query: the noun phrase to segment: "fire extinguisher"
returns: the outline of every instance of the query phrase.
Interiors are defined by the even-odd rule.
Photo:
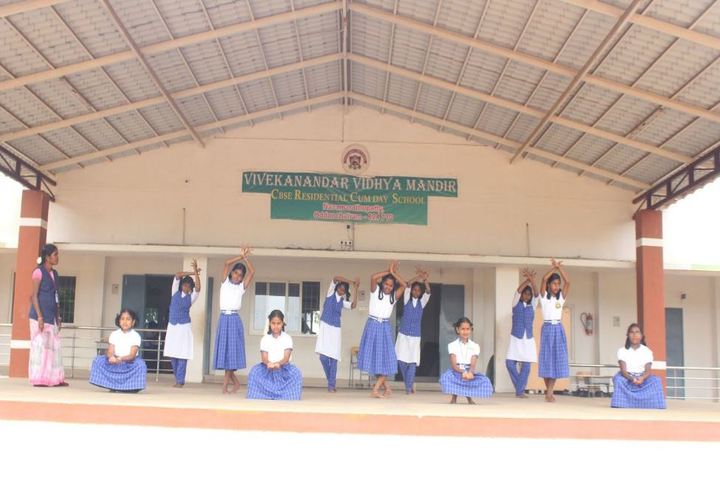
[[[592,314],[588,313],[582,313],[580,316],[581,324],[582,322],[585,332],[586,335],[592,335],[593,333],[593,318]]]

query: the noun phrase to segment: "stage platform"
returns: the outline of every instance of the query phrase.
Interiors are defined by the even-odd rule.
[[[149,381],[147,389],[139,394],[111,393],[88,384],[86,380],[74,379],[69,387],[44,388],[32,387],[23,379],[0,378],[0,419],[106,424],[146,425],[150,426],[297,432],[496,437],[701,441],[720,441],[720,404],[711,402],[669,401],[668,410],[619,410],[609,408],[609,398],[584,398],[559,395],[555,404],[546,403],[541,395],[519,400],[510,394],[496,394],[492,399],[478,400],[476,405],[467,405],[462,398],[456,406],[448,404],[449,397],[437,392],[420,392],[411,396],[397,390],[391,398],[371,399],[368,390],[339,390],[335,395],[320,388],[305,388],[300,402],[246,400],[244,387],[236,394],[222,394],[220,384],[189,384],[181,389],[173,388],[170,383]]]

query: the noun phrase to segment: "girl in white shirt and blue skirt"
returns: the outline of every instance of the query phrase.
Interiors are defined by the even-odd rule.
[[[398,262],[392,261],[387,271],[379,272],[373,275],[370,282],[371,288],[369,307],[369,315],[360,342],[358,356],[358,366],[360,370],[378,378],[372,390],[372,397],[381,398],[380,388],[384,389],[382,396],[386,397],[392,394],[391,390],[387,382],[387,377],[397,373],[397,359],[389,319],[392,314],[396,301],[401,299],[407,284],[397,272]]]
[[[620,370],[613,378],[614,389],[610,407],[620,408],[666,409],[666,401],[662,383],[659,378],[650,374],[653,360],[653,352],[646,346],[644,335],[639,325],[634,323],[628,327],[625,346],[619,349],[617,354]]]
[[[274,310],[268,315],[269,325],[268,333],[262,339],[260,344],[261,362],[254,366],[249,372],[247,398],[252,399],[275,400],[300,400],[302,391],[302,375],[299,369],[290,363],[293,346],[292,338],[284,330],[285,325],[284,314],[279,310]]]
[[[480,352],[480,346],[470,339],[473,327],[472,323],[468,318],[462,317],[454,325],[458,338],[447,346],[450,359],[450,368],[443,373],[439,380],[443,393],[451,395],[450,404],[456,404],[458,395],[466,397],[469,404],[474,404],[473,397],[480,398],[492,397],[493,387],[488,377],[476,372],[476,368]]]
[[[255,271],[249,259],[250,248],[242,248],[239,256],[226,261],[223,274],[224,280],[220,289],[220,315],[217,328],[214,355],[214,369],[225,371],[223,386],[223,393],[228,393],[230,384],[232,384],[232,393],[236,393],[240,386],[240,382],[235,374],[236,370],[246,368],[245,344],[243,323],[239,315],[242,303],[242,298],[253,278]],[[245,264],[239,262],[244,260]]]
[[[106,355],[96,357],[92,364],[88,382],[99,387],[106,388],[113,392],[137,393],[145,388],[146,382],[147,367],[143,359],[138,356],[141,343],[141,337],[134,329],[137,319],[136,313],[132,310],[125,308],[116,316],[115,323],[119,328],[110,335],[108,342],[109,343]]]
[[[538,376],[544,380],[546,386],[545,401],[555,403],[554,388],[557,378],[569,378],[569,366],[567,342],[566,335],[562,323],[562,310],[570,289],[570,284],[567,276],[562,267],[562,262],[557,261],[553,258],[551,262],[552,267],[545,275],[541,284],[540,299],[543,316],[543,323],[540,342]]]

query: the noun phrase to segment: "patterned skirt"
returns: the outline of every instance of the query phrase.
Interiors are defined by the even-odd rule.
[[[552,324],[547,322],[542,325],[540,344],[538,376],[542,378],[549,378],[553,379],[569,377],[569,367],[567,343],[566,336],[562,324]]]
[[[64,383],[65,378],[62,360],[62,356],[60,338],[57,326],[53,324],[45,324],[42,333],[38,327],[38,321],[33,319],[29,319],[30,331],[30,336],[29,381],[31,385],[56,386]]]
[[[360,342],[358,356],[358,366],[360,370],[376,376],[388,376],[397,374],[397,359],[389,321],[378,321],[372,318],[368,318]]]
[[[611,407],[616,408],[666,409],[666,401],[661,381],[658,377],[650,375],[641,385],[635,385],[621,375],[621,373],[617,373],[613,379],[614,390],[611,402]]]
[[[286,364],[279,369],[269,370],[264,363],[259,363],[252,367],[248,376],[248,382],[247,399],[275,400],[300,400],[302,391],[302,375],[299,369],[291,364]]]
[[[214,370],[236,370],[246,368],[246,361],[244,331],[242,321],[238,314],[227,315],[222,313],[219,318],[216,337],[214,355]]]
[[[488,377],[479,373],[475,373],[473,380],[466,380],[462,379],[462,375],[458,372],[448,368],[440,377],[439,381],[441,385],[443,393],[467,397],[484,398],[488,398],[492,396],[493,392],[493,387]]]
[[[99,356],[94,359],[91,367],[89,383],[104,388],[117,391],[137,391],[145,389],[146,383],[147,368],[143,359],[138,357],[133,362],[125,362],[118,364],[111,364],[106,356]]]

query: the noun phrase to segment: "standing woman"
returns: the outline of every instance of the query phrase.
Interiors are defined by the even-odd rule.
[[[59,312],[59,275],[53,267],[59,263],[59,253],[57,247],[52,244],[46,244],[42,249],[38,260],[39,266],[32,272],[33,291],[29,316],[30,336],[31,340],[29,366],[29,381],[32,386],[68,386],[65,381],[59,332],[61,328],[61,318]]]
[[[378,378],[372,390],[372,397],[381,398],[380,388],[384,388],[383,397],[388,397],[392,393],[387,381],[387,377],[396,374],[398,369],[397,360],[389,319],[392,314],[396,301],[402,297],[407,284],[397,272],[398,262],[392,260],[387,271],[379,272],[371,276],[371,291],[369,305],[369,315],[360,341],[358,357],[358,366],[360,370]]]
[[[240,386],[239,380],[235,374],[236,370],[246,368],[245,342],[243,325],[239,314],[242,303],[242,298],[254,275],[255,271],[249,259],[250,248],[242,248],[239,256],[229,259],[225,263],[223,275],[224,279],[220,289],[220,315],[217,329],[214,354],[214,370],[225,370],[223,386],[223,393],[228,393],[230,384],[232,383],[232,393],[236,393]]]
[[[543,325],[541,331],[538,376],[544,379],[546,387],[545,401],[550,402],[555,402],[553,391],[557,378],[569,378],[569,367],[567,341],[565,332],[561,321],[563,307],[570,289],[570,284],[567,276],[562,267],[562,262],[557,261],[553,258],[551,262],[552,267],[545,275],[542,280],[540,301],[543,315]]]

